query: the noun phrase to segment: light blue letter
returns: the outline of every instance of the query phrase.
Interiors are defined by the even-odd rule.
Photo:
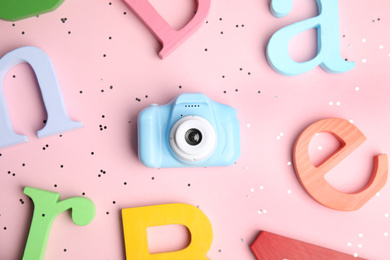
[[[13,129],[4,93],[3,85],[5,76],[10,69],[19,64],[26,62],[32,67],[36,75],[46,109],[48,118],[45,127],[37,132],[39,138],[82,127],[82,123],[72,121],[67,114],[59,86],[53,66],[48,55],[39,48],[29,46],[17,49],[10,52],[0,59],[0,148],[14,145],[28,141],[27,136],[16,134]]]
[[[326,71],[330,73],[340,73],[348,71],[355,67],[355,63],[346,61],[340,56],[339,35],[338,6],[338,0],[316,0],[319,12],[318,16],[287,26],[277,31],[271,38],[267,47],[267,59],[270,65],[274,70],[283,75],[290,76],[298,75],[309,71],[319,65]],[[318,53],[314,59],[304,62],[295,62],[290,56],[288,50],[289,41],[296,35],[302,32],[313,28],[317,29]],[[292,6],[292,0],[272,0],[271,5],[271,12],[274,16],[279,17],[285,16],[289,13],[289,9],[282,6]]]

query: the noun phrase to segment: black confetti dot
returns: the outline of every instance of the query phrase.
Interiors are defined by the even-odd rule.
[[[45,214],[42,214],[42,217],[45,217]]]
[[[91,155],[94,155],[94,152],[91,152]]]
[[[113,201],[113,204],[116,204],[116,201]]]
[[[109,212],[107,210],[106,215],[109,215]]]
[[[7,227],[3,227],[3,230],[7,230]]]
[[[57,184],[54,184],[54,187],[57,187]]]
[[[85,192],[82,192],[82,195],[85,196]]]
[[[65,23],[67,20],[67,18],[61,18],[62,23]]]
[[[124,12],[122,13],[125,15],[128,13]]]
[[[26,33],[23,31],[20,33],[23,35]]]
[[[127,182],[124,182],[124,185],[127,185]]]
[[[15,27],[15,23],[13,23],[12,26]]]
[[[109,40],[113,39],[111,38],[113,37],[109,36]]]
[[[79,93],[82,94],[84,92],[80,90]]]
[[[67,252],[67,249],[66,248],[62,251]]]
[[[71,33],[71,31],[68,31],[69,36]]]

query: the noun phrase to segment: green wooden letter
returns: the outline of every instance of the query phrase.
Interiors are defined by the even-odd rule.
[[[34,209],[32,221],[23,257],[23,260],[43,260],[52,224],[56,217],[61,213],[70,209],[72,209],[72,219],[75,224],[82,226],[89,224],[94,219],[95,213],[95,205],[91,200],[83,197],[73,197],[59,202],[60,196],[61,194],[30,187],[25,187],[24,192],[27,195],[33,200],[34,205]]]
[[[64,0],[0,0],[0,19],[12,21],[20,20],[26,18],[39,15],[48,12],[53,11],[62,4]]]

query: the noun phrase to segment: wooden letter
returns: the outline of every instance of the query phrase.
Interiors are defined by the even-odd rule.
[[[64,0],[19,0],[15,1],[11,0],[0,0],[0,19],[12,21],[20,20],[26,18],[39,15],[48,12],[53,11],[57,8],[62,4]]]
[[[280,260],[286,259],[313,260],[344,260],[363,259],[361,258],[357,258],[351,255],[346,254],[322,247],[289,238],[264,231],[261,231],[253,244],[251,245],[251,249],[258,260],[271,260],[275,259]]]
[[[160,42],[163,46],[159,54],[160,58],[163,59],[176,49],[181,44],[195,32],[201,25],[207,15],[210,8],[211,0],[196,0],[198,7],[194,17],[188,24],[178,31],[173,29],[160,15],[149,2],[148,0],[123,0],[133,12],[153,34]]]
[[[352,69],[356,66],[354,62],[348,62],[342,58],[340,54],[339,31],[338,6],[338,0],[316,0],[319,12],[318,16],[289,25],[281,29],[274,33],[269,42],[267,48],[267,59],[270,65],[274,70],[283,75],[290,76],[298,75],[307,72],[320,65],[326,72],[333,73],[342,73]],[[317,29],[318,41],[318,51],[316,57],[311,60],[304,62],[297,62],[292,59],[289,54],[288,45],[291,39],[296,35],[302,32],[313,28]],[[272,0],[270,8],[273,15],[277,17],[282,17],[286,15],[290,12],[292,5],[292,0]]]
[[[23,257],[23,260],[43,260],[52,224],[56,217],[61,213],[69,209],[72,209],[72,219],[75,224],[82,226],[89,224],[94,219],[95,213],[95,204],[90,200],[83,197],[74,197],[59,202],[60,194],[30,187],[25,187],[24,192],[27,195],[34,201],[34,211],[30,230]]]
[[[123,209],[122,212],[125,246],[127,259],[158,260],[182,260],[180,259],[197,260],[208,259],[206,255],[211,245],[213,236],[212,227],[208,219],[204,213],[196,207],[186,204],[165,204],[160,205]],[[147,232],[147,227],[167,225],[177,224],[186,226],[191,234],[191,241],[188,247],[178,251],[150,254],[148,249]]]
[[[386,153],[374,157],[374,165],[372,174],[370,179],[366,186],[358,192],[354,193],[345,193],[337,190],[328,183],[324,177],[327,173],[364,142],[366,138],[359,129],[347,120],[335,118],[331,118],[318,121],[304,130],[296,140],[293,153],[293,159],[296,174],[301,184],[309,195],[319,203],[330,208],[343,211],[350,211],[357,210],[370,200],[379,190],[383,188],[387,180],[388,170],[388,161]],[[328,132],[332,134],[339,140],[341,147],[318,167],[315,167],[311,161],[308,151],[310,141],[315,134],[321,132]]]
[[[84,126],[79,122],[75,122],[70,119],[66,111],[65,106],[54,69],[50,59],[46,53],[40,49],[35,47],[28,46],[13,50],[0,59],[0,148],[14,145],[28,141],[27,136],[16,134],[13,129],[5,98],[3,84],[5,75],[10,69],[19,64],[26,62],[32,67],[36,75],[47,113],[48,118],[45,127],[38,131],[37,135],[41,138],[78,128]]]

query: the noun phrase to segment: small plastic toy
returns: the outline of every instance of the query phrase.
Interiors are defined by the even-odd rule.
[[[255,241],[251,246],[251,249],[258,260],[287,259],[312,260],[350,260],[363,259],[357,257],[322,247],[286,237],[264,231],[261,231]]]
[[[352,69],[356,66],[354,62],[349,62],[342,58],[340,54],[339,29],[338,8],[338,0],[316,0],[319,12],[318,16],[289,25],[275,32],[269,41],[267,48],[267,60],[271,67],[277,72],[286,76],[295,76],[307,72],[320,65],[326,72],[333,73],[342,73]],[[317,29],[317,36],[318,53],[314,59],[304,62],[296,62],[290,57],[288,45],[292,38],[302,32],[313,28]],[[292,5],[291,0],[272,0],[270,8],[273,15],[277,17],[283,17],[289,13]]]
[[[163,59],[171,53],[197,30],[201,26],[209,11],[211,0],[196,0],[197,6],[197,10],[191,21],[185,26],[179,30],[173,29],[161,16],[147,0],[123,0],[126,4],[162,44],[162,49],[159,53],[160,58]]]
[[[168,104],[160,106],[154,104],[139,113],[138,122],[139,152],[139,157],[142,163],[149,167],[158,168],[181,167],[227,166],[234,163],[240,155],[240,133],[236,110],[229,106],[215,102],[203,94],[197,93],[181,94]]]
[[[50,59],[46,53],[40,49],[32,46],[27,46],[16,49],[8,53],[0,59],[0,148],[14,145],[28,141],[27,136],[16,134],[13,129],[4,93],[4,77],[10,69],[19,64],[26,62],[32,67],[36,75],[48,117],[45,127],[37,132],[38,137],[42,138],[78,128],[83,127],[82,123],[72,121],[67,114],[62,96],[54,69]]]
[[[211,246],[213,238],[213,233],[211,224],[208,218],[201,210],[194,206],[180,203],[175,203],[124,209],[122,211],[123,228],[124,234],[126,254],[127,259],[160,260],[180,260],[184,259],[193,260],[204,260],[208,259],[206,255]],[[147,227],[170,225],[177,224],[187,227],[191,235],[191,242],[186,248],[176,251],[150,254],[148,249],[147,232]]]
[[[41,14],[53,11],[59,7],[62,4],[64,0],[16,0],[18,1],[10,0],[0,0],[0,19],[12,21],[15,21],[23,19],[34,16],[37,16]]]
[[[325,206],[334,209],[344,211],[350,211],[357,210],[370,200],[386,184],[388,172],[388,159],[386,154],[378,155],[374,157],[374,165],[371,177],[367,185],[358,192],[352,193],[345,193],[337,190],[326,181],[325,175],[366,140],[366,138],[360,130],[353,124],[346,120],[337,118],[330,118],[315,122],[304,130],[296,140],[293,155],[294,166],[296,174],[301,184],[309,195],[316,201]],[[332,134],[339,140],[341,147],[320,165],[316,168],[312,163],[308,152],[310,141],[315,134],[322,132],[328,132]]]
[[[51,227],[56,217],[61,213],[70,209],[73,222],[80,226],[84,226],[90,223],[95,218],[95,205],[90,199],[83,197],[73,197],[59,202],[60,194],[48,191],[30,187],[25,187],[24,192],[27,195],[34,201],[34,211],[30,229],[23,257],[23,260],[43,260],[45,253]]]

